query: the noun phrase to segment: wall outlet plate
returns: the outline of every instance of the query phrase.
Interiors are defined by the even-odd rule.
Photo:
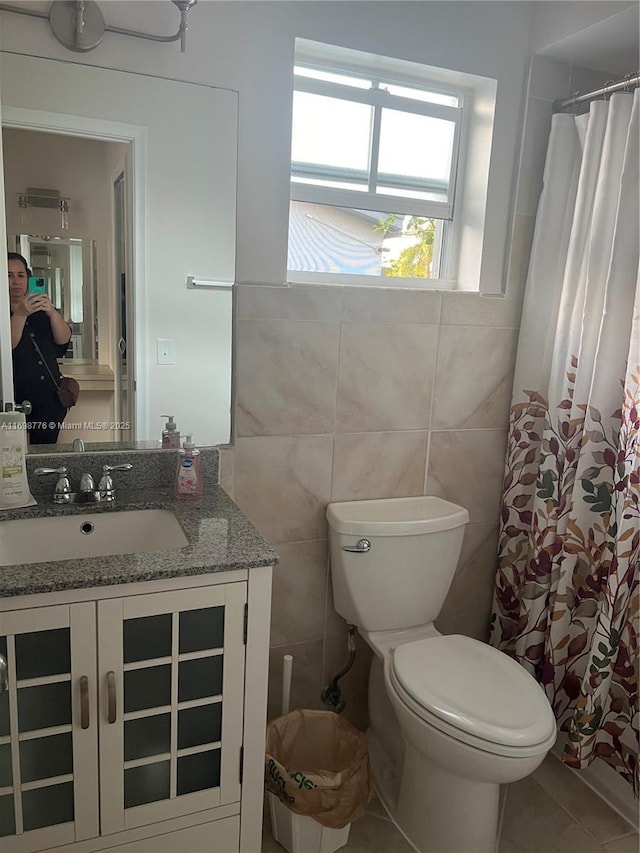
[[[157,365],[171,365],[175,364],[175,344],[173,339],[163,339],[157,338]]]

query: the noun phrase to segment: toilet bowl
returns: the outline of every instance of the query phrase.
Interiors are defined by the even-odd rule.
[[[369,746],[373,775],[379,797],[397,826],[420,853],[495,853],[499,803],[499,786],[526,777],[540,764],[556,739],[556,723],[543,690],[521,666],[498,650],[466,636],[440,634],[432,624],[440,610],[454,574],[468,516],[464,509],[439,498],[424,497],[331,504],[327,507],[335,610],[357,627],[374,652],[369,684]]]

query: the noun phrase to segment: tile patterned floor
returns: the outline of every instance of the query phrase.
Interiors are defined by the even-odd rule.
[[[639,853],[639,836],[627,822],[598,797],[555,757],[550,755],[533,776],[512,785],[507,790],[503,813],[498,853]],[[365,817],[352,825],[348,844],[340,850],[346,853],[413,853],[413,849],[391,822],[378,801],[374,799]],[[283,848],[272,838],[268,816],[265,821],[262,853],[282,853]]]

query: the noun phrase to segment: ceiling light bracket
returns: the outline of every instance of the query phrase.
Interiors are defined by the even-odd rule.
[[[177,32],[168,36],[162,36],[106,25],[101,11],[96,0],[53,0],[47,13],[40,12],[0,3],[0,10],[19,14],[48,19],[54,36],[65,47],[76,52],[87,52],[93,50],[102,42],[105,31],[163,43],[169,43],[180,40],[181,53],[186,53],[187,15],[190,9],[197,4],[197,0],[170,0],[180,10],[180,22]]]

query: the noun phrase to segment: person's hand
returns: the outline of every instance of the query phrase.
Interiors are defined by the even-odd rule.
[[[45,300],[53,308],[49,299],[46,295],[30,294],[27,294],[16,301],[11,301],[11,310],[17,315],[27,317],[31,314],[41,310],[46,310],[43,305],[42,301]]]
[[[29,310],[28,311],[29,314],[39,311],[44,311],[50,318],[56,311],[48,295],[44,294],[28,294],[26,298]]]

